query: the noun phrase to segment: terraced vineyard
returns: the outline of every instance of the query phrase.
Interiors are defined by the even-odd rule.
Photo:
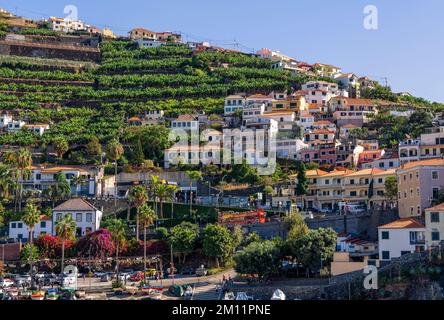
[[[186,45],[166,46],[158,48],[140,49],[131,41],[108,41],[101,44],[102,61],[99,65],[89,62],[9,56],[0,56],[0,110],[8,110],[32,123],[49,123],[52,129],[41,137],[25,131],[14,134],[0,134],[0,144],[46,145],[59,136],[64,136],[70,144],[84,144],[95,134],[103,143],[123,132],[127,117],[155,109],[162,109],[172,116],[181,113],[203,111],[210,113],[221,113],[223,109],[223,97],[237,92],[254,93],[268,93],[273,90],[285,90],[295,87],[306,81],[307,77],[294,77],[287,72],[271,69],[270,62],[253,56],[234,52],[205,52],[193,53]]]

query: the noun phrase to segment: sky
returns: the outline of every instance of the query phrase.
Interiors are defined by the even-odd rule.
[[[344,72],[353,72],[360,76],[368,76],[383,83],[385,77],[395,92],[405,91],[435,101],[444,102],[444,0],[275,0],[271,1],[259,0],[122,0],[70,0],[66,1],[44,0],[0,0],[0,7],[23,16],[42,19],[51,16],[65,17],[64,8],[68,5],[77,6],[79,19],[101,28],[108,27],[122,35],[134,27],[143,27],[155,31],[179,31],[188,41],[209,41],[214,44],[233,48],[233,44],[238,43],[237,48],[250,52],[263,48],[277,50],[296,59],[310,63],[320,62],[340,66]],[[369,15],[363,12],[367,5],[373,5],[378,9],[377,30],[364,28],[364,19]]]

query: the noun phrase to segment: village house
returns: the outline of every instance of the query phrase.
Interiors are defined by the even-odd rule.
[[[426,229],[425,236],[426,240],[427,248],[431,248],[439,246],[441,242],[444,238],[444,203],[442,203],[433,207],[425,209],[425,221]]]
[[[319,63],[315,63],[313,66],[313,69],[315,73],[319,76],[324,77],[334,78],[339,74],[341,73],[341,68],[331,65]]]
[[[7,125],[13,121],[13,118],[11,114],[7,113],[4,113],[0,115],[0,127],[1,129],[6,128],[9,126]]]
[[[398,220],[378,227],[379,258],[382,266],[392,259],[401,257],[403,255],[415,252],[421,252],[425,250],[425,232],[426,230],[425,225],[412,218],[403,218]]]
[[[244,96],[238,95],[230,95],[225,98],[224,109],[224,115],[228,116],[238,111],[242,111],[244,106],[246,105],[246,99]]]
[[[34,166],[31,169],[31,174],[26,180],[21,181],[25,190],[38,190],[42,192],[49,188],[51,185],[55,185],[57,182],[57,174],[62,174],[65,178],[71,187],[71,192],[73,195],[92,196],[102,196],[102,182],[104,175],[104,170],[102,167],[92,166],[75,166],[71,165],[69,166],[56,166],[52,167]],[[79,177],[84,181],[78,185],[71,185],[72,180]]]
[[[387,150],[382,156],[370,162],[361,162],[361,166],[363,169],[368,168],[390,169],[397,168],[401,165],[397,150]]]
[[[26,124],[28,125],[24,125],[23,128],[41,136],[42,136],[47,129],[48,131],[50,127],[49,124]]]
[[[146,40],[150,39],[153,40],[157,40],[156,33],[150,30],[143,28],[135,28],[131,30],[130,29],[129,35],[130,39],[135,41],[140,39],[144,39]]]
[[[76,237],[81,237],[87,235],[100,229],[100,225],[102,220],[102,212],[96,208],[88,202],[80,198],[75,198],[67,201],[54,208],[52,211],[52,225],[56,225],[58,221],[62,220],[66,215],[71,215],[72,219],[76,222]],[[57,235],[54,227],[53,235]]]
[[[26,122],[22,120],[12,120],[12,121],[8,123],[7,128],[6,130],[9,132],[16,132],[22,129],[26,124]]]
[[[54,31],[67,33],[71,33],[81,31],[87,31],[87,30],[89,26],[87,25],[83,22],[79,20],[75,20],[67,18],[63,18],[51,17],[48,19],[49,27]]]
[[[171,120],[171,124],[170,128],[173,129],[194,130],[198,130],[199,128],[199,121],[197,117],[187,114],[182,114],[176,119],[172,121]]]
[[[367,99],[357,99],[338,96],[339,97],[334,97],[330,100],[329,105],[330,111],[333,112],[333,116],[336,121],[338,126],[340,127],[344,125],[351,124],[361,127],[365,124],[369,122],[368,116],[372,114],[377,114],[377,110],[375,104],[371,100]]]
[[[344,89],[348,92],[348,97],[353,98],[360,98],[360,86],[359,79],[355,74],[351,73],[346,73],[348,74],[343,74],[339,75],[335,78],[339,83],[341,88]]]
[[[400,217],[420,216],[427,208],[431,207],[433,200],[437,198],[440,190],[444,187],[444,159],[430,159],[406,163],[396,170],[398,185],[398,208]]]
[[[9,227],[8,238],[17,241],[25,241],[29,240],[30,234],[30,229],[23,221],[19,220],[17,221],[13,221],[9,222]],[[33,233],[33,238],[37,238],[42,235],[48,234],[51,235],[53,231],[53,225],[51,219],[45,215],[40,215],[40,221],[34,226]]]

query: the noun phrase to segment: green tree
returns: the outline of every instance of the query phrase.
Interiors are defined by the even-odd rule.
[[[80,175],[78,176],[76,176],[71,179],[71,185],[75,187],[75,192],[77,198],[78,196],[78,188],[83,186],[85,184],[86,180],[84,176]]]
[[[132,164],[139,166],[143,164],[145,159],[142,146],[141,139],[137,139],[137,140],[133,148],[131,156],[132,162]]]
[[[240,225],[235,225],[232,232],[234,244],[234,249],[238,248],[242,243],[244,238],[244,235],[242,229]]]
[[[65,137],[59,136],[55,138],[54,138],[53,142],[54,148],[56,152],[59,159],[62,159],[63,155],[69,150],[69,146],[68,142]]]
[[[189,222],[182,222],[182,223],[172,228],[170,236],[170,241],[174,250],[179,253],[183,255],[183,263],[185,263],[186,257],[191,252],[195,249],[196,243],[199,237],[199,229],[197,225]]]
[[[220,262],[224,263],[233,253],[235,247],[235,243],[234,239],[232,235],[227,228],[221,225],[214,224],[210,224],[205,227],[204,233],[203,244],[203,251],[206,256],[214,258],[218,269],[220,266]]]
[[[15,187],[15,183],[13,177],[13,171],[10,165],[6,164],[0,163],[0,198],[4,200],[8,200],[11,194]]]
[[[297,175],[297,182],[296,189],[295,191],[296,195],[301,197],[301,200],[302,210],[304,210],[305,206],[304,196],[307,194],[308,188],[308,180],[306,174],[306,169],[305,164],[301,161],[298,166]]]
[[[147,230],[149,226],[153,225],[156,217],[154,210],[146,204],[145,204],[140,207],[140,221],[143,227],[144,231],[144,274],[146,274],[147,266],[147,251],[146,253],[147,240],[146,236],[147,234]]]
[[[143,186],[137,186],[133,188],[132,188],[129,195],[129,199],[132,204],[136,209],[136,239],[139,240],[139,217],[140,209],[148,200],[148,196],[146,188]]]
[[[200,171],[196,171],[195,170],[191,171],[186,171],[186,174],[190,180],[190,216],[192,212],[193,193],[192,188],[192,182],[195,181],[196,181],[196,198],[197,196],[197,186],[198,182],[202,180],[202,174]]]
[[[164,200],[168,199],[172,199],[172,197],[171,186],[167,185],[166,181],[162,180],[157,176],[152,176],[152,192],[155,199],[156,203],[159,202],[160,215],[160,219],[164,219],[163,212],[163,206]]]
[[[124,152],[124,149],[122,145],[117,139],[114,139],[108,144],[106,153],[107,153],[108,158],[113,161],[114,161],[115,171],[115,179],[114,186],[115,184],[114,201],[114,206],[117,206],[117,162],[122,156]]]
[[[25,244],[20,252],[20,260],[25,263],[30,264],[32,269],[31,261],[35,261],[35,260],[39,259],[39,252],[37,246],[28,243],[26,244]],[[31,283],[33,280],[33,275],[31,271]],[[33,286],[33,285],[34,284],[30,285]]]
[[[33,246],[34,232],[34,228],[36,224],[40,222],[41,218],[41,214],[37,207],[33,204],[32,203],[28,203],[25,208],[23,215],[21,219],[28,227],[29,231],[29,242],[31,249]],[[30,255],[30,259],[29,262],[30,266],[31,286],[32,287],[34,286],[33,265],[33,255]]]
[[[274,241],[264,241],[262,242],[253,242],[243,249],[234,255],[236,273],[250,275],[258,275],[261,279],[265,279],[278,270],[278,263],[280,256],[280,252],[278,247]]]
[[[125,225],[123,221],[115,218],[110,221],[109,224],[108,228],[109,230],[112,234],[112,240],[114,244],[115,248],[116,269],[117,281],[117,285],[120,286],[121,284],[119,264],[119,255],[120,249],[124,246],[126,239],[126,234]]]
[[[321,228],[316,230],[311,230],[305,235],[294,240],[289,246],[293,256],[296,257],[297,261],[313,272],[319,271],[331,259],[336,248],[336,242],[337,234],[333,229],[329,228],[325,229]]]
[[[386,196],[390,203],[392,204],[397,200],[398,194],[398,185],[396,177],[392,176],[390,176],[386,178],[385,183],[385,188]]]
[[[288,233],[288,239],[291,241],[295,240],[305,235],[309,232],[309,229],[303,217],[300,213],[294,213],[285,217],[283,221],[283,224]]]
[[[245,247],[254,242],[260,242],[263,240],[257,232],[251,232],[245,237],[244,238],[242,244]]]
[[[102,154],[102,147],[99,140],[96,136],[92,136],[90,140],[86,146],[86,150],[88,154],[89,155],[94,157],[99,156]]]
[[[65,248],[65,244],[66,240],[70,240],[74,238],[75,236],[76,226],[76,222],[75,222],[70,214],[67,214],[60,220],[56,223],[56,227],[55,228],[57,236],[61,239],[62,243],[62,247],[61,268],[61,274],[63,274],[64,270]]]
[[[16,172],[15,176],[16,180],[15,201],[15,212],[21,211],[23,188],[23,181],[29,177],[31,173],[30,169],[32,165],[32,155],[26,148],[22,148],[17,151],[7,153],[5,157],[5,162],[13,167]]]

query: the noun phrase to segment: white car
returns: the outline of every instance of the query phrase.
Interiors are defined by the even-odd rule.
[[[8,278],[5,278],[0,280],[0,287],[6,288],[14,286],[14,281]]]

